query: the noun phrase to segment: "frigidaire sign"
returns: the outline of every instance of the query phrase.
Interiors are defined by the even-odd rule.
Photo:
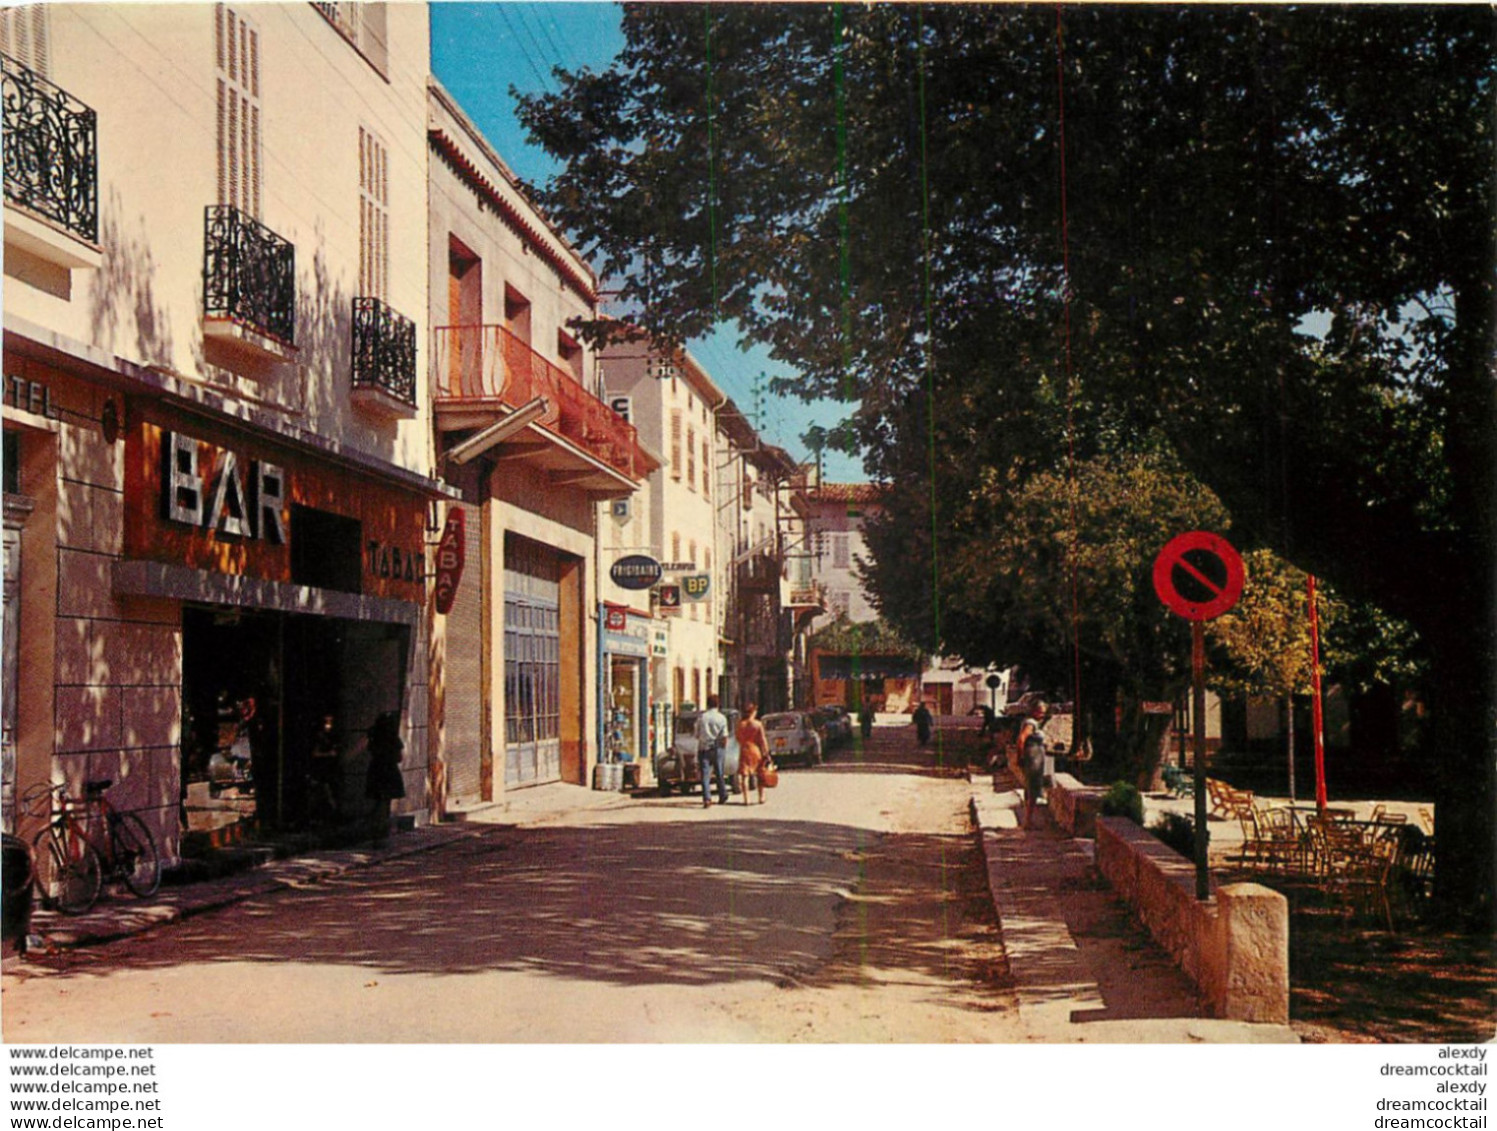
[[[660,562],[645,555],[630,555],[616,561],[610,569],[610,578],[615,584],[624,589],[639,590],[650,589],[661,577],[663,572]]]

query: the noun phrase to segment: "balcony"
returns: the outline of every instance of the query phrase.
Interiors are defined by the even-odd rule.
[[[416,324],[399,314],[377,298],[359,297],[353,300],[352,343],[352,396],[354,404],[381,415],[393,418],[411,418],[416,412]]]
[[[246,345],[283,361],[295,357],[295,257],[293,245],[231,205],[208,206],[205,215],[204,307],[206,336]]]
[[[556,474],[558,482],[573,483],[602,497],[625,497],[656,465],[639,446],[636,429],[580,385],[572,374],[551,362],[501,325],[437,327],[434,331],[435,408],[442,431],[462,431],[499,422],[512,410],[543,397],[546,409],[539,419],[514,439],[508,455],[528,455],[537,466]]]
[[[737,579],[740,590],[747,592],[764,592],[781,595],[783,578],[781,563],[775,555],[767,552],[756,551],[739,562],[737,566]]]
[[[15,210],[6,217],[6,241],[63,267],[98,267],[97,136],[95,111],[9,56],[0,56],[0,95],[3,99],[3,150],[6,202]]]

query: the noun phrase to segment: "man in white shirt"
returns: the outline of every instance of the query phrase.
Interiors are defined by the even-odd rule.
[[[717,780],[717,791],[720,804],[727,804],[728,798],[725,770],[725,759],[728,734],[728,720],[719,707],[719,698],[715,695],[708,695],[707,708],[697,719],[695,730],[698,746],[698,758],[704,807],[711,807],[709,771],[715,771]]]

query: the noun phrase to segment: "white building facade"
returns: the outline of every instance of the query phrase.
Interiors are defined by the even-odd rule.
[[[378,713],[398,712],[405,749],[403,810],[422,820],[427,813],[426,515],[444,488],[434,480],[429,397],[416,369],[417,344],[427,337],[424,102],[429,37],[425,4],[39,5],[3,13],[6,164],[4,329],[6,602],[5,827],[31,822],[16,811],[16,794],[52,782],[81,797],[85,783],[111,780],[111,802],[144,818],[169,859],[248,830],[332,823],[362,802],[366,734]],[[333,717],[339,771],[334,810],[312,811],[307,754],[315,725]]]

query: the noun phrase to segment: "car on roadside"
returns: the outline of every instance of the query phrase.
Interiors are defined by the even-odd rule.
[[[823,749],[828,750],[851,739],[853,731],[853,722],[845,708],[837,704],[828,704],[814,709],[811,713],[823,741]]]
[[[653,757],[652,763],[658,790],[661,796],[668,796],[677,788],[685,792],[700,788],[700,770],[697,754],[696,723],[702,712],[697,710],[684,710],[677,713],[674,720],[673,737],[666,749]],[[735,733],[740,716],[738,710],[723,710],[728,720],[728,742],[725,752],[724,765],[730,788],[736,792],[736,784],[733,780],[739,766],[739,746]]]
[[[767,714],[762,718],[769,744],[769,753],[777,764],[785,760],[796,760],[808,765],[820,765],[823,761],[823,740],[817,729],[814,717],[810,712],[794,711]]]

